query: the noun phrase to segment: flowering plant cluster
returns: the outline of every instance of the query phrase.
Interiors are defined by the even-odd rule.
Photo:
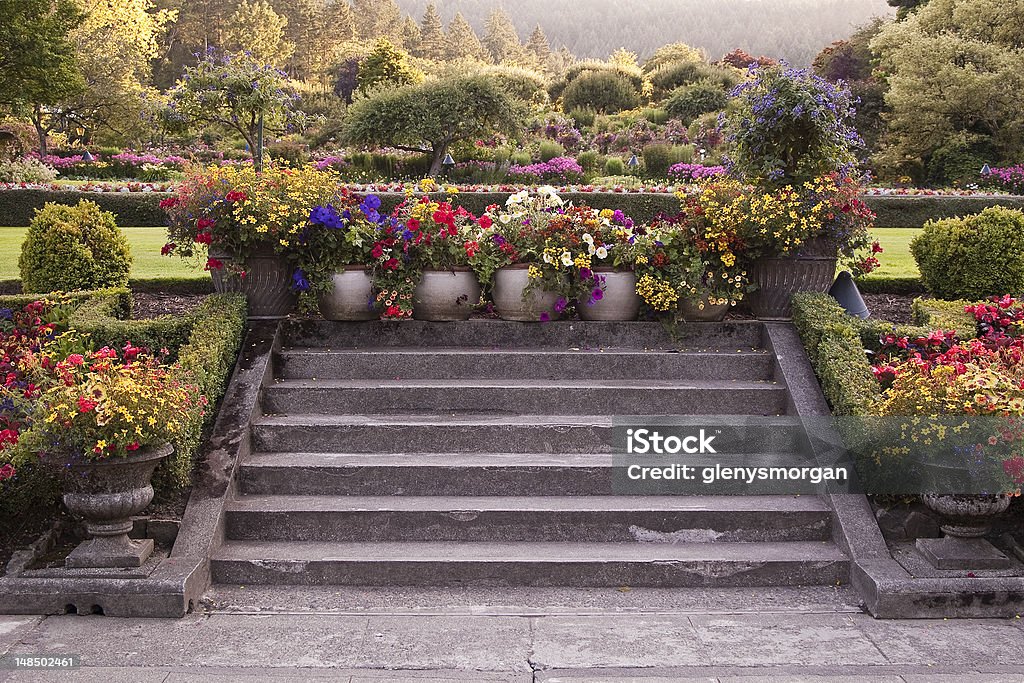
[[[1024,485],[1024,336],[1019,335],[1019,324],[1024,318],[1024,311],[1012,296],[992,297],[991,302],[966,306],[966,312],[973,314],[978,325],[978,338],[961,341],[954,332],[935,331],[917,339],[885,335],[872,367],[883,388],[883,395],[872,410],[875,415],[905,417],[912,416],[932,418],[963,415],[989,419],[968,422],[956,427],[957,433],[978,436],[978,441],[965,455],[969,464],[995,463],[1009,491]],[[939,443],[945,439],[949,423],[917,419],[907,427],[911,440],[920,443]]]
[[[93,460],[126,456],[141,448],[162,444],[173,440],[203,415],[206,400],[195,386],[182,381],[172,369],[129,343],[120,351],[106,347],[87,354],[71,354],[54,364],[54,380],[39,395],[29,420],[29,429],[22,434],[19,448],[25,452],[62,461],[80,459]]]
[[[190,173],[178,187],[176,193],[159,204],[169,216],[168,241],[161,252],[166,255],[177,254],[186,258],[207,256],[206,269],[218,269],[227,265],[244,278],[245,259],[257,250],[271,250],[293,261],[299,258],[297,254],[305,249],[310,216],[313,208],[330,206],[340,201],[343,192],[334,173],[309,167],[294,169],[272,167],[258,173],[250,166],[223,166]],[[230,257],[230,263],[223,262],[218,255]]]
[[[503,208],[491,207],[480,220],[485,232],[481,241],[485,274],[489,274],[498,268],[513,265],[527,265],[529,269],[529,283],[525,293],[538,289],[560,293],[556,311],[560,314],[576,302],[590,304],[603,298],[603,280],[600,269],[631,268],[638,249],[634,222],[620,211],[608,209],[597,210],[585,205],[575,206],[565,203],[551,187],[541,187],[533,194],[523,191],[510,196]]]
[[[806,69],[794,69],[784,64],[749,67],[749,78],[732,90],[735,106],[723,119],[735,149],[727,163],[737,175],[758,184],[799,186],[831,173],[852,171],[855,164],[854,151],[864,144],[853,126],[854,100],[849,90],[841,84],[834,84]]]
[[[486,225],[490,219],[479,219],[462,207],[454,207],[449,201],[436,201],[427,196],[418,196],[409,191],[405,201],[398,205],[392,213],[380,238],[374,246],[375,263],[374,278],[378,301],[386,317],[406,317],[412,315],[412,293],[424,271],[433,270],[448,271],[470,268],[476,271],[482,267],[484,259],[480,247],[482,227],[480,221]]]
[[[670,179],[678,180],[682,182],[694,183],[727,175],[727,171],[725,167],[720,165],[714,166],[707,166],[700,164],[684,163],[673,164],[668,170],[668,175]]]
[[[582,180],[584,173],[583,169],[573,157],[556,157],[548,161],[536,163],[524,166],[518,165],[513,165],[508,169],[508,174],[514,181],[527,183],[542,182],[555,182],[570,183]]]
[[[984,188],[996,190],[1016,195],[1024,194],[1024,165],[1018,164],[1013,166],[992,168],[983,170],[979,184]]]

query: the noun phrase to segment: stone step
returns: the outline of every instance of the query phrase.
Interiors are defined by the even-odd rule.
[[[254,450],[260,452],[430,453],[435,452],[468,453],[610,453],[613,445],[613,418],[576,415],[517,415],[461,414],[452,416],[411,414],[406,415],[378,414],[358,415],[299,414],[259,416],[251,424]],[[717,416],[713,419],[696,417],[672,418],[692,426],[694,432],[702,427],[715,436],[718,453],[773,453],[794,451],[802,447],[805,438],[799,420],[785,417],[760,418],[753,422],[745,416],[727,417]]]
[[[439,323],[410,320],[358,322],[344,322],[317,320],[286,320],[282,328],[282,347],[353,348],[438,347],[552,348],[564,350],[574,348],[672,349],[729,348],[762,348],[764,325],[758,321],[730,321],[719,323],[683,323],[671,329],[656,322],[609,322],[557,321],[546,323],[523,323],[486,319],[475,319],[470,321]]]
[[[304,414],[418,413],[428,406],[440,413],[480,413],[482,407],[492,414],[637,415],[647,415],[668,411],[674,414],[709,415],[756,410],[779,414],[785,410],[787,397],[786,386],[768,381],[715,380],[602,380],[502,380],[484,379],[462,380],[397,380],[381,379],[359,380],[278,380],[264,390],[262,405],[264,412],[270,414]]]
[[[255,495],[392,496],[596,496],[621,494],[614,484],[613,456],[609,453],[554,454],[550,453],[258,453],[247,456],[239,465],[238,476],[240,493]],[[679,483],[650,481],[644,485],[634,484],[629,489],[636,494],[680,494]],[[735,463],[753,466],[757,464],[778,465],[781,454],[752,454]],[[688,462],[699,464],[696,456]]]
[[[546,379],[576,379],[589,381],[598,375],[603,379],[666,380],[723,379],[768,380],[774,376],[774,358],[764,350],[732,347],[706,350],[652,351],[621,349],[548,349],[442,348],[403,347],[383,349],[349,349],[293,348],[276,355],[276,376],[286,379],[350,379],[367,378],[390,379],[460,379],[485,378],[497,380]]]
[[[241,585],[276,584],[304,585],[439,586],[700,587],[836,585],[849,577],[849,561],[831,542],[726,543],[570,543],[508,542],[473,543],[451,542],[333,543],[232,541],[223,544],[210,559],[214,583]]]
[[[831,513],[821,500],[814,496],[531,496],[527,497],[417,496],[247,496],[231,502],[225,510],[225,535],[230,540],[347,542],[352,541],[431,541],[656,542],[660,543],[794,541],[829,540]]]

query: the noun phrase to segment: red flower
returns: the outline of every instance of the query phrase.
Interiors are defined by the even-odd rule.
[[[208,218],[202,218],[197,221],[197,229],[200,231],[205,231],[214,226],[216,222],[212,219]]]
[[[398,260],[393,257],[386,261],[383,265],[386,270],[397,270],[398,266]]]
[[[66,359],[69,364],[75,366],[80,366],[84,364],[84,357],[80,354],[71,354]]]
[[[401,308],[395,305],[391,305],[386,309],[385,314],[388,317],[401,317]]]
[[[223,267],[223,262],[212,257],[208,259],[205,270],[215,270],[219,269]]]
[[[94,401],[83,396],[78,398],[78,405],[80,413],[87,413],[93,410],[97,407],[98,403]]]
[[[410,218],[407,223],[407,228],[411,231],[418,232],[421,228],[421,224],[419,220],[414,218]]]
[[[212,236],[210,233],[200,232],[195,237],[195,242],[208,245],[212,243]]]
[[[492,220],[489,216],[485,215],[481,216],[478,222],[481,228],[485,230],[489,229],[493,224]]]
[[[479,250],[479,246],[478,242],[474,241],[467,241],[464,246],[468,258],[473,258]]]
[[[14,477],[16,473],[15,469],[12,464],[6,462],[0,469],[0,482]]]
[[[171,254],[176,247],[176,243],[166,243],[161,249],[161,255],[165,256]]]
[[[129,451],[134,451],[139,449],[141,445],[137,442],[132,442],[126,446],[126,450]]]
[[[237,202],[244,201],[248,198],[245,192],[238,190],[233,190],[226,195],[225,198],[228,202]]]
[[[178,203],[178,198],[173,196],[160,201],[159,204],[160,208],[165,209],[171,208],[175,207]]]

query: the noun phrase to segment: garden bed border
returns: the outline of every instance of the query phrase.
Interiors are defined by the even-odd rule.
[[[825,497],[837,517],[833,537],[851,557],[851,581],[870,614],[877,618],[1012,618],[1024,612],[1024,577],[963,577],[929,578],[915,577],[893,558],[885,542],[866,496],[861,494],[832,494]],[[962,311],[965,302],[935,302],[915,301],[915,319],[922,327],[897,326],[853,319],[827,295],[811,294],[797,297],[794,304],[795,325],[766,324],[768,341],[778,358],[779,371],[790,389],[796,414],[803,419],[812,420],[833,415],[821,387],[829,389],[831,402],[853,405],[872,388],[850,386],[853,375],[812,367],[817,345],[838,334],[854,347],[850,349],[851,359],[857,354],[867,364],[862,336],[877,335],[880,329],[912,334],[941,327],[950,328],[962,327],[968,318]],[[838,434],[825,435],[826,442],[839,438]],[[820,318],[812,320],[815,307]],[[859,334],[842,334],[852,329]]]

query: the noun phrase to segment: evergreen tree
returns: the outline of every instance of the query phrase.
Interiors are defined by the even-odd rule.
[[[371,41],[381,38],[386,38],[397,44],[403,43],[403,31],[402,12],[394,0],[352,0],[352,7],[355,23],[357,37],[367,41]]]
[[[397,48],[385,38],[377,39],[374,50],[359,64],[357,79],[359,90],[365,94],[377,88],[402,86],[417,83],[423,80],[423,75],[408,63],[408,54]]]
[[[487,19],[485,35],[482,42],[496,64],[506,63],[511,64],[520,64],[526,61],[526,52],[520,41],[518,33],[509,16],[502,9],[494,9]]]
[[[437,61],[442,61],[446,59],[449,53],[446,39],[441,18],[434,3],[427,4],[420,26],[420,39],[418,49],[414,54],[425,59]]]
[[[548,60],[551,55],[551,50],[549,42],[541,26],[538,24],[533,31],[526,46],[526,50],[543,66],[547,64]]]
[[[246,52],[258,63],[282,67],[295,50],[295,44],[285,39],[284,29],[288,24],[287,18],[276,13],[267,0],[241,0],[229,23],[229,27],[225,37],[227,47],[232,50]]]
[[[421,40],[421,31],[419,26],[413,18],[406,14],[401,23],[401,39],[400,44],[408,53],[414,53],[418,51]]]
[[[486,51],[473,28],[461,13],[457,12],[448,27],[447,38],[448,54],[453,59],[472,59],[484,61],[486,56]]]

